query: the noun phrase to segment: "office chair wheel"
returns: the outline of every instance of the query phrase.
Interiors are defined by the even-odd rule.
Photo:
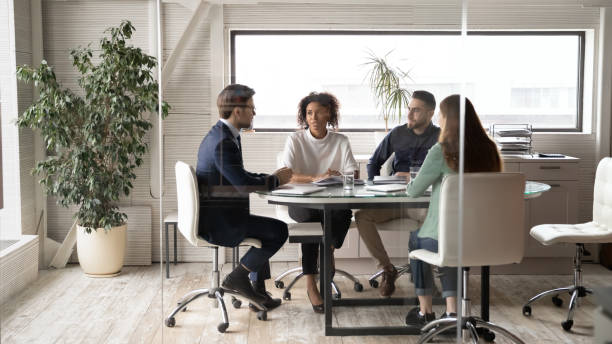
[[[527,306],[523,306],[522,311],[523,315],[526,316],[531,316],[532,311],[530,306],[526,305]]]
[[[241,300],[237,299],[234,296],[232,299],[232,304],[235,309],[239,309],[240,308],[242,303]]]
[[[283,293],[283,300],[291,300],[291,293],[286,291],[286,292]]]
[[[495,333],[494,333],[490,331],[487,331],[483,333],[483,339],[487,342],[493,342],[495,339]]]
[[[377,280],[369,280],[369,282],[370,286],[374,288],[378,288],[379,286],[379,284]]]
[[[281,289],[285,288],[284,287],[284,282],[282,281],[275,281],[274,283],[276,288]]]
[[[553,296],[552,298],[552,302],[555,306],[560,307],[563,305],[563,300],[557,296]]]
[[[267,319],[267,311],[258,311],[257,314],[257,319],[262,321],[266,321]]]
[[[165,319],[165,325],[168,327],[174,327],[176,323],[175,319],[174,317],[170,317],[170,318]]]
[[[335,300],[337,300],[341,299],[341,293],[339,292],[336,294],[332,294],[332,298]]]
[[[361,283],[357,282],[354,285],[354,290],[357,292],[362,292],[363,290],[363,285]]]
[[[229,327],[229,323],[220,323],[219,325],[218,323],[217,329],[220,333],[224,333],[227,329]]]
[[[573,320],[566,320],[568,321],[563,321],[561,324],[564,330],[569,332],[571,329],[573,325]]]

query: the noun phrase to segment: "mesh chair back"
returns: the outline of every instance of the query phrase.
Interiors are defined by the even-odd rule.
[[[188,164],[181,161],[176,161],[175,168],[177,192],[178,214],[178,228],[183,236],[193,245],[197,247],[198,239],[199,202],[197,178],[193,167]]]
[[[525,236],[524,209],[525,205],[523,196],[525,185],[524,175],[519,173],[465,173],[464,178],[462,253],[462,266],[500,265],[521,262],[524,252]],[[459,175],[450,175],[443,180],[440,193],[439,224],[439,250],[443,266],[458,266],[459,257],[458,230],[459,201],[458,197]]]
[[[596,172],[594,190],[593,217],[593,221],[598,224],[602,225],[609,229],[612,229],[612,158],[606,157],[599,162]]]

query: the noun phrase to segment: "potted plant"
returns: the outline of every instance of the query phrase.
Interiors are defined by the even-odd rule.
[[[43,60],[39,67],[19,66],[16,71],[19,80],[32,83],[39,88],[40,97],[17,119],[17,125],[39,131],[47,150],[52,153],[44,160],[37,162],[32,173],[40,176],[40,183],[46,193],[57,197],[57,203],[65,207],[73,205],[77,207],[77,248],[80,265],[87,275],[100,277],[117,275],[122,268],[127,239],[127,214],[119,212],[118,203],[120,196],[129,194],[133,186],[132,181],[136,178],[135,169],[142,164],[144,155],[148,148],[145,135],[152,126],[148,119],[148,113],[158,111],[158,85],[153,74],[157,61],[140,49],[126,43],[135,29],[129,21],[122,21],[119,27],[111,27],[105,31],[105,36],[100,40],[99,59],[93,61],[93,51],[89,46],[72,50],[70,54],[74,65],[80,73],[78,81],[82,92],[76,93],[60,85],[52,68]],[[163,103],[161,114],[163,119],[168,115],[169,104]]]
[[[381,115],[385,123],[385,133],[389,130],[388,124],[389,119],[393,120],[397,117],[398,123],[401,122],[402,113],[408,106],[410,100],[411,94],[409,90],[401,87],[406,78],[410,78],[408,73],[390,65],[388,61],[388,57],[391,52],[387,53],[384,57],[380,57],[370,51],[365,65],[369,67],[366,77],[368,80],[374,97],[377,104],[381,109]]]

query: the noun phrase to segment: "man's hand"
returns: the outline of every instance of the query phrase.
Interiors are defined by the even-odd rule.
[[[317,182],[328,178],[334,176],[339,176],[341,175],[340,172],[330,169],[328,169],[325,173],[317,176],[315,176],[312,178],[312,182]]]
[[[327,171],[327,175],[330,176],[339,176],[342,174],[338,171],[334,170],[333,171],[330,167]]]
[[[280,168],[274,172],[273,171],[273,175],[276,175],[279,180],[279,185],[282,185],[288,183],[291,178],[293,173],[291,169],[286,167],[281,167],[283,168]]]
[[[397,172],[393,175],[396,176],[401,176],[405,177],[407,181],[410,181],[410,172]]]

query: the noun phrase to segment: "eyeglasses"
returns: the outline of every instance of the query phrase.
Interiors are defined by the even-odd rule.
[[[253,113],[255,113],[256,109],[255,106],[245,105],[241,107],[247,108],[250,108]]]

